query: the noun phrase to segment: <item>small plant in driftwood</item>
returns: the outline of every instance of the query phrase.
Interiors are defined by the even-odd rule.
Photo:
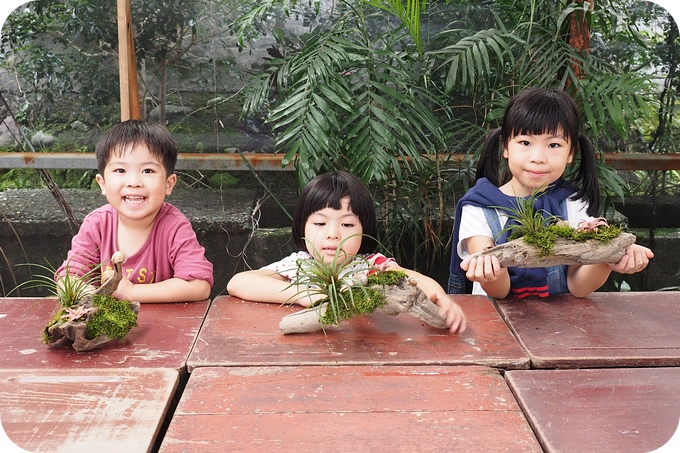
[[[123,339],[131,329],[137,325],[138,314],[140,306],[139,302],[120,300],[111,297],[122,277],[121,265],[126,259],[125,253],[117,252],[111,260],[115,270],[103,272],[101,276],[102,284],[97,288],[93,285],[99,277],[95,275],[96,268],[79,277],[67,274],[55,281],[53,268],[50,276],[42,275],[19,286],[28,288],[45,287],[59,300],[53,317],[43,331],[43,341],[50,346],[70,345],[78,352],[90,350],[110,341]]]
[[[281,332],[285,334],[312,332],[325,329],[326,326],[337,326],[343,320],[372,313],[395,315],[402,313],[413,316],[437,328],[447,328],[445,321],[439,314],[438,307],[426,297],[415,281],[402,271],[378,271],[365,258],[360,257],[359,265],[352,261],[346,262],[340,255],[342,242],[332,261],[326,264],[320,256],[316,259],[302,260],[298,262],[297,277],[290,285],[304,288],[298,294],[316,295],[320,294],[324,296],[318,303],[309,308],[284,316],[279,325]],[[375,271],[368,276],[369,271]]]
[[[503,232],[510,231],[508,242],[490,248],[471,256],[495,256],[503,267],[544,267],[560,265],[615,263],[621,259],[630,245],[634,244],[636,239],[633,234],[625,232],[618,226],[611,225],[602,217],[581,221],[577,228],[573,228],[567,223],[552,215],[545,216],[535,209],[535,200],[540,192],[535,192],[530,196],[518,201],[514,208],[500,208],[507,211],[509,219]]]

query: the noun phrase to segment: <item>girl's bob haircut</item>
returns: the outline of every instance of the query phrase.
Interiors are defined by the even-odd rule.
[[[295,206],[293,218],[292,232],[294,244],[301,250],[306,250],[306,242],[304,238],[305,225],[311,214],[326,208],[341,209],[341,200],[349,196],[349,208],[361,221],[363,235],[360,248],[358,252],[362,254],[374,253],[378,247],[377,236],[377,225],[375,203],[368,189],[361,180],[351,174],[344,171],[334,171],[319,175],[310,181],[304,188]]]

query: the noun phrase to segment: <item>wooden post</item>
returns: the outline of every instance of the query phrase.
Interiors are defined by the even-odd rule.
[[[118,31],[119,45],[119,67],[120,89],[121,121],[132,119],[141,119],[140,110],[137,79],[136,64],[134,50],[130,4],[129,0],[117,0]]]

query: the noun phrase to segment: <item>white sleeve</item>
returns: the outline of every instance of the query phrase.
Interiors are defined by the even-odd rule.
[[[593,218],[586,213],[588,207],[587,203],[580,199],[579,200],[575,200],[567,199],[567,217],[569,224],[572,228],[576,228],[581,220],[586,219],[590,219]]]
[[[303,260],[314,259],[308,252],[299,251],[301,252],[295,252],[281,260],[262,267],[261,269],[266,269],[277,273],[285,278],[289,281],[291,281],[297,277],[298,269],[298,261]]]
[[[493,234],[482,208],[470,205],[466,205],[462,208],[459,231],[459,238],[457,246],[458,255],[463,259],[469,255],[466,244],[466,239],[475,236],[485,236],[493,239]]]

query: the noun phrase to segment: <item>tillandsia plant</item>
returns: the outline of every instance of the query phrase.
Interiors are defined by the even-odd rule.
[[[342,248],[344,242],[358,235],[351,235],[340,242],[333,258],[330,262],[325,262],[321,254],[308,239],[304,239],[312,248],[314,259],[299,260],[296,277],[290,284],[301,289],[296,295],[304,294],[310,297],[323,295],[313,307],[320,307],[323,302],[327,302],[328,307],[324,314],[318,313],[323,325],[335,325],[342,319],[348,319],[353,316],[370,313],[381,303],[379,298],[373,297],[366,287],[368,272],[375,269],[367,259],[360,255],[350,258],[346,257]]]
[[[302,288],[296,295],[303,294],[312,297],[321,295],[313,306],[304,310],[284,316],[279,325],[283,334],[312,332],[318,330],[325,330],[324,326],[337,325],[342,320],[373,313],[393,315],[404,313],[419,319],[436,328],[447,328],[446,321],[439,313],[438,306],[428,299],[424,292],[417,285],[417,281],[402,270],[382,270],[372,265],[367,259],[360,255],[350,259],[343,255],[342,245],[349,237],[342,240],[331,262],[325,262],[318,251],[312,247],[314,259],[300,260],[298,264],[296,278],[292,281],[291,286]]]
[[[477,253],[472,257],[494,256],[502,267],[522,267],[526,268],[581,264],[617,263],[626,252],[627,248],[636,242],[635,235],[623,231],[619,226],[609,225],[604,218],[597,218],[581,221],[575,229],[566,222],[553,215],[544,215],[545,212],[536,209],[536,200],[541,192],[535,190],[529,197],[518,198],[514,208],[494,207],[506,211],[509,219],[501,234],[510,231],[508,241]]]
[[[589,221],[580,221],[578,228],[573,228],[566,222],[551,214],[545,215],[545,211],[536,209],[535,204],[537,198],[541,195],[541,191],[535,189],[529,197],[517,197],[514,208],[501,207],[507,214],[509,219],[501,233],[510,231],[508,241],[521,238],[528,244],[534,245],[539,251],[539,257],[552,255],[554,243],[558,237],[577,242],[583,242],[594,239],[606,243],[621,234],[622,230],[619,226],[611,225],[603,218],[596,218]]]
[[[52,347],[71,343],[74,349],[79,352],[89,350],[114,339],[123,339],[131,329],[137,325],[139,303],[116,299],[111,296],[122,277],[121,263],[125,261],[125,255],[118,251],[111,259],[116,271],[104,273],[106,279],[98,288],[94,285],[99,279],[101,264],[93,267],[81,276],[69,274],[69,263],[65,264],[64,275],[55,279],[56,271],[50,266],[36,265],[44,270],[48,271],[48,275],[37,275],[36,278],[23,283],[16,288],[46,288],[52,295],[57,297],[58,302],[50,321],[43,331],[43,341]]]
[[[44,274],[36,273],[35,277],[16,286],[8,295],[20,289],[31,289],[42,288],[46,290],[49,295],[58,298],[58,307],[63,307],[67,308],[75,305],[86,296],[90,294],[95,290],[94,286],[99,280],[98,266],[84,273],[80,277],[76,277],[69,275],[69,262],[65,266],[65,276],[56,280],[55,277],[57,270],[49,264],[44,265],[32,263],[19,264],[19,265],[35,267],[46,273]]]
[[[501,234],[507,231],[510,231],[509,240],[525,236],[529,236],[539,234],[550,225],[557,222],[559,218],[551,214],[545,216],[546,212],[542,210],[536,210],[535,206],[536,200],[543,192],[534,190],[529,197],[516,197],[513,208],[503,207],[498,207],[506,212],[509,220],[506,224],[505,228],[501,230]]]

